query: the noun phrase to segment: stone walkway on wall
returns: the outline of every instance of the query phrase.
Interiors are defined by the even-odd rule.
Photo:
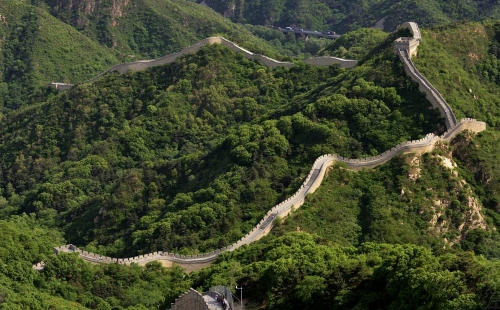
[[[210,310],[224,310],[224,308],[221,304],[221,303],[217,301],[211,296],[207,295],[203,295],[203,298],[205,302]]]

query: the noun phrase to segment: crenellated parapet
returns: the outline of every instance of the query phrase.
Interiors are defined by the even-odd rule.
[[[410,58],[417,55],[417,49],[420,42],[421,41],[414,39],[416,38],[408,37],[400,37],[394,41],[394,47],[396,52],[400,50],[406,50],[409,52],[409,56]]]
[[[421,34],[417,23],[413,22],[405,22],[400,25],[397,30],[406,28],[409,29],[412,35],[411,37],[400,37],[394,41],[394,46],[396,53],[400,50],[407,50],[410,58],[417,55],[417,48],[420,42],[421,38]]]

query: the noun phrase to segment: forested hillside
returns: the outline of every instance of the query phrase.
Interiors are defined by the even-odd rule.
[[[271,0],[267,1],[251,0],[205,0],[206,3],[216,11],[236,22],[258,25],[272,25],[284,27],[289,26],[321,31],[329,30],[343,33],[363,27],[378,27],[388,31],[393,31],[401,23],[411,20],[418,22],[422,27],[427,27],[455,21],[492,19],[500,17],[500,8],[497,2],[484,0],[476,1],[455,1],[433,0],[428,1],[406,0],[402,1],[390,0],[292,0]]]
[[[262,39],[258,39],[242,26],[234,24],[208,8],[188,1],[114,1],[110,4],[106,1],[47,1],[5,0],[0,3],[0,112],[16,109],[27,104],[41,101],[46,90],[42,87],[51,82],[81,83],[85,81],[115,64],[130,61],[155,58],[175,52],[204,38],[215,35],[222,35],[248,48],[279,58],[273,47]]]
[[[293,68],[269,68],[219,45],[207,46],[170,64],[135,73],[110,73],[90,83],[82,83],[63,93],[34,91],[40,72],[65,72],[49,66],[40,49],[22,42],[53,42],[39,36],[46,21],[74,36],[76,45],[61,44],[73,58],[96,51],[85,70],[67,69],[83,76],[104,63],[139,54],[171,48],[154,42],[157,32],[146,30],[148,40],[135,47],[133,35],[144,21],[163,14],[175,16],[151,27],[164,27],[198,5],[191,3],[140,1],[87,2],[37,1],[33,4],[11,0],[0,4],[18,24],[3,23],[2,63],[8,100],[0,125],[0,306],[15,309],[165,309],[182,292],[192,286],[203,291],[212,285],[244,285],[246,302],[252,307],[271,309],[369,308],[382,309],[488,309],[496,306],[499,298],[500,184],[497,174],[499,122],[498,23],[489,22],[426,28],[414,63],[445,97],[458,117],[473,117],[488,122],[488,130],[476,136],[466,132],[448,144],[439,144],[431,154],[400,156],[375,169],[353,172],[341,164],[334,165],[320,188],[286,219],[277,219],[274,232],[258,242],[224,254],[210,268],[188,274],[178,267],[166,268],[155,262],[144,266],[90,265],[73,254],[51,255],[51,248],[66,242],[108,256],[123,257],[160,250],[185,254],[203,253],[230,244],[249,232],[271,207],[298,189],[317,157],[328,152],[355,159],[380,154],[401,142],[445,132],[444,122],[405,72],[393,49],[392,41],[408,32],[388,33],[371,29],[359,29],[330,44],[322,53],[360,60],[356,68],[314,67],[298,62]],[[31,267],[42,260],[46,266],[40,273]],[[249,33],[233,28],[236,36]]]
[[[335,153],[354,158],[382,152],[403,141],[419,138],[430,132],[440,133],[444,126],[414,84],[409,83],[391,49],[392,37],[388,37],[379,45],[380,52],[370,62],[351,71],[302,65],[291,68],[269,69],[221,46],[207,46],[195,55],[188,55],[172,64],[124,76],[109,74],[91,84],[83,84],[35,106],[18,110],[3,121],[0,150],[5,204],[4,212],[36,212],[46,224],[61,227],[72,242],[99,248],[112,255],[159,250],[197,253],[228,245],[249,231],[269,208],[296,190],[315,158],[325,153]],[[393,77],[377,85],[372,81],[380,80],[380,75]]]

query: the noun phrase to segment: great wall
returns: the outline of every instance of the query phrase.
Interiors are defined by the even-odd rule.
[[[425,93],[432,106],[438,109],[445,120],[447,131],[439,137],[431,133],[419,140],[403,142],[389,150],[376,156],[359,159],[349,159],[333,154],[326,154],[317,158],[303,183],[294,195],[270,209],[259,223],[248,233],[232,245],[207,253],[195,255],[182,255],[160,251],[128,258],[116,258],[108,257],[82,250],[71,244],[54,248],[54,253],[67,252],[77,252],[84,260],[95,263],[109,263],[128,264],[135,263],[142,265],[152,261],[159,261],[168,266],[174,263],[183,267],[188,271],[197,270],[214,262],[220,253],[231,251],[257,240],[268,234],[273,226],[274,220],[278,217],[285,217],[293,210],[299,208],[304,202],[305,197],[316,190],[320,185],[328,169],[336,162],[344,162],[349,169],[356,170],[374,168],[401,154],[430,152],[438,142],[450,142],[456,135],[465,130],[477,133],[486,129],[486,123],[467,118],[457,121],[451,108],[439,93],[419,72],[411,60],[412,56],[416,55],[416,49],[422,37],[416,23],[411,22],[402,24],[400,28],[409,28],[414,37],[408,38],[399,38],[394,42],[395,52],[404,65],[405,73],[419,85],[419,90]],[[217,36],[217,39],[209,38],[174,55],[170,55],[157,60],[118,65],[106,71],[116,71],[123,73],[132,70],[141,70],[157,65],[171,62],[186,53],[197,51],[203,45],[222,42],[233,50],[243,51],[247,57],[253,57],[260,60],[265,59],[264,63],[273,67],[284,64],[261,55],[257,55],[245,50],[233,43]],[[36,269],[43,269],[43,262],[33,267]]]
[[[256,60],[267,66],[272,68],[281,67],[293,67],[295,64],[291,62],[282,62],[269,57],[251,52],[241,47],[237,44],[222,37],[210,37],[204,39],[193,45],[185,48],[176,53],[169,54],[161,58],[150,60],[141,60],[133,62],[118,64],[100,73],[87,82],[91,82],[109,72],[117,72],[122,74],[144,70],[150,68],[167,64],[174,62],[180,57],[189,54],[195,53],[201,49],[205,45],[219,44],[223,45],[233,51],[238,53],[242,53],[247,59]],[[357,65],[357,61],[328,56],[321,56],[303,60],[305,63],[317,66],[322,66],[337,65],[342,68],[351,68]],[[48,85],[60,91],[71,89],[74,84],[53,82]]]

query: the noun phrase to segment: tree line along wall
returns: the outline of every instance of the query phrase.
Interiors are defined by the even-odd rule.
[[[397,155],[409,153],[423,153],[430,152],[438,141],[450,142],[459,132],[467,130],[477,133],[486,129],[486,124],[466,117],[459,122],[454,121],[454,113],[444,100],[440,101],[434,96],[431,97],[441,109],[448,108],[450,113],[444,115],[448,117],[453,116],[447,122],[448,130],[442,135],[438,137],[431,133],[421,139],[403,142],[387,151],[375,156],[359,159],[349,159],[333,154],[325,154],[316,159],[308,175],[296,193],[282,202],[270,209],[259,223],[246,235],[232,245],[207,253],[195,255],[182,255],[160,251],[128,258],[112,258],[81,250],[72,245],[65,245],[54,248],[54,253],[65,252],[77,252],[85,260],[96,263],[112,263],[129,264],[133,262],[139,264],[144,264],[151,261],[162,260],[182,264],[206,264],[214,261],[221,252],[234,250],[245,244],[255,241],[268,234],[273,226],[273,220],[277,217],[283,217],[289,214],[293,209],[301,206],[307,194],[312,193],[320,186],[327,171],[336,161],[345,163],[351,170],[370,169],[385,163]],[[433,86],[416,70],[407,53],[399,58],[405,66],[405,72],[411,76],[414,76],[425,82],[425,89],[432,94],[440,94],[436,91],[432,93]],[[217,37],[206,42],[213,42],[223,38]],[[184,50],[191,49],[196,47],[190,47]],[[443,101],[446,107],[441,106]]]

